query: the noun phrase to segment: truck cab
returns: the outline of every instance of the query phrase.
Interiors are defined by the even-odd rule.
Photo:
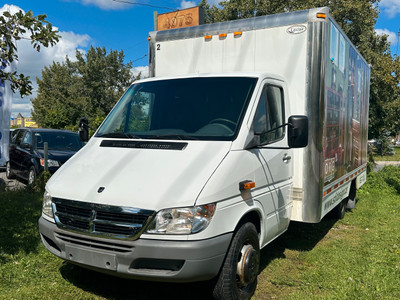
[[[87,265],[105,271],[117,272],[135,278],[182,281],[206,280],[215,277],[220,270],[235,233],[247,223],[243,233],[248,236],[249,226],[253,234],[250,240],[236,246],[240,251],[249,252],[252,258],[249,262],[243,262],[242,273],[254,272],[248,282],[254,283],[258,267],[254,269],[259,259],[259,249],[286,230],[290,221],[292,205],[291,192],[293,168],[291,147],[298,147],[307,142],[307,122],[299,123],[300,119],[307,121],[306,117],[290,117],[287,86],[283,80],[266,73],[187,76],[150,79],[134,82],[86,146],[62,167],[62,172],[55,173],[47,184],[43,215],[40,221],[41,240],[52,253],[74,263]]]

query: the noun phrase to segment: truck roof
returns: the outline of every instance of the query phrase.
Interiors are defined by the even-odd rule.
[[[154,77],[138,80],[132,83],[134,84],[138,83],[154,81],[163,80],[181,79],[188,78],[196,78],[219,77],[240,77],[265,78],[271,78],[276,79],[282,81],[284,81],[283,77],[272,73],[258,72],[228,72],[224,73],[197,73],[181,75],[174,76],[170,76]]]

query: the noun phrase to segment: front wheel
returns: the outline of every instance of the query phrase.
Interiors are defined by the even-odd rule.
[[[36,171],[34,167],[32,166],[29,171],[28,178],[28,185],[29,185],[33,184],[36,179]]]
[[[217,278],[217,282],[214,288],[213,293],[214,298],[219,299],[238,299],[242,300],[251,298],[255,291],[257,284],[257,280],[260,258],[260,251],[258,235],[257,231],[253,223],[246,223],[241,226],[234,236],[220,273]]]
[[[12,172],[10,163],[9,160],[6,164],[6,175],[7,179],[12,179],[14,178],[14,174]]]

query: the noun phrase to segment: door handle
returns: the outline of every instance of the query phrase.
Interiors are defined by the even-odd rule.
[[[285,153],[285,154],[282,160],[283,160],[283,162],[287,163],[291,160],[291,156],[290,156]]]

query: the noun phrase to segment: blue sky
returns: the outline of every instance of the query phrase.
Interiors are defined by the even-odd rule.
[[[95,47],[105,46],[107,50],[124,50],[126,61],[133,61],[133,72],[139,72],[146,73],[148,64],[147,51],[147,42],[148,32],[154,30],[154,10],[163,13],[170,11],[159,7],[167,7],[173,9],[179,9],[191,7],[198,5],[200,0],[187,1],[183,0],[50,0],[5,0],[2,9],[0,5],[0,12],[5,9],[12,11],[20,9],[25,11],[32,10],[34,14],[46,14],[48,19],[60,32],[62,38],[56,46],[50,49],[43,49],[39,54],[33,51],[28,41],[22,41],[18,43],[19,55],[18,71],[30,76],[34,84],[34,95],[21,100],[18,95],[13,95],[12,118],[19,113],[26,117],[31,115],[31,108],[30,99],[36,95],[35,91],[37,87],[35,78],[40,75],[43,67],[50,64],[54,61],[63,61],[66,55],[73,59],[75,55],[75,49],[85,50],[91,45]],[[392,44],[392,54],[400,54],[400,47],[397,34],[400,29],[400,0],[381,0],[379,7],[381,12],[377,22],[376,29],[378,34],[387,33]],[[142,3],[148,5],[135,5],[120,3],[128,1]],[[217,4],[218,0],[209,0],[209,4]]]

